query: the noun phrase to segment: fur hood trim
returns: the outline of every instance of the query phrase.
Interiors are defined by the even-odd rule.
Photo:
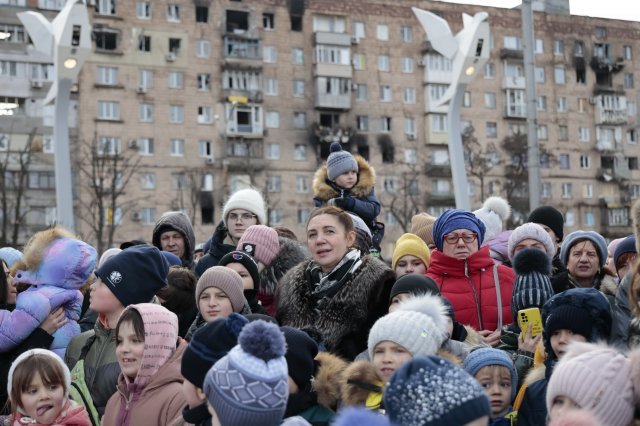
[[[487,346],[482,339],[482,336],[472,327],[468,325],[464,325],[464,327],[467,332],[467,336],[463,343],[467,344],[470,348],[474,348],[480,346]]]
[[[365,405],[367,399],[371,390],[350,382],[356,382],[368,384],[375,386],[381,386],[382,381],[376,373],[374,364],[371,361],[356,361],[347,366],[343,373],[342,390],[342,400],[344,404],[348,406]]]
[[[27,271],[35,271],[38,267],[42,260],[42,256],[46,248],[50,246],[51,243],[57,239],[66,238],[78,240],[79,238],[75,234],[70,231],[58,226],[54,226],[46,230],[34,234],[24,247],[23,255],[23,259],[16,262],[12,267],[12,271],[22,270]]]
[[[364,198],[374,189],[376,178],[375,171],[364,158],[356,154],[354,157],[358,165],[359,171],[358,175],[359,177],[357,184],[351,190],[352,195],[358,198]],[[315,173],[312,186],[313,188],[314,196],[324,200],[339,197],[341,194],[328,183],[327,165],[325,164],[318,169]]]
[[[600,291],[604,294],[608,296],[615,296],[618,288],[618,286],[616,278],[609,275],[605,274],[602,278],[600,282]]]
[[[280,248],[277,258],[271,264],[260,273],[260,288],[264,290],[266,294],[273,295],[281,278],[291,269],[300,263],[308,257],[308,250],[306,246],[297,241],[282,237],[278,237]]]
[[[319,352],[315,359],[318,365],[312,384],[312,389],[317,395],[317,402],[321,405],[331,409],[336,409],[341,397],[341,389],[343,373],[348,364],[339,357],[327,352]]]
[[[524,385],[529,386],[538,381],[543,380],[546,376],[546,366],[544,363],[530,370],[525,379]]]

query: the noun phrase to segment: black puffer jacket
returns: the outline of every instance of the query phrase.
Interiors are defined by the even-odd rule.
[[[200,277],[209,267],[217,266],[221,258],[228,253],[237,249],[234,245],[223,243],[227,235],[227,230],[223,221],[221,221],[216,228],[212,237],[209,251],[197,263],[195,270],[197,277]]]

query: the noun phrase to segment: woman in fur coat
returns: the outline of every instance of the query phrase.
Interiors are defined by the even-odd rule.
[[[394,280],[394,273],[384,263],[370,255],[362,257],[359,250],[352,248],[355,241],[355,233],[352,220],[345,211],[332,206],[316,209],[310,216],[307,226],[308,247],[312,258],[304,261],[289,271],[282,279],[276,291],[276,318],[280,324],[302,329],[315,330],[323,347],[327,350],[346,359],[352,360],[365,348],[368,331],[375,321],[387,312],[390,290]]]

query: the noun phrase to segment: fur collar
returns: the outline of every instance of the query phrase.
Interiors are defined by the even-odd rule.
[[[61,238],[79,239],[76,235],[65,229],[60,227],[55,226],[37,233],[29,240],[24,249],[23,254],[23,259],[16,262],[12,267],[12,271],[22,270],[25,271],[36,271],[41,262],[43,254],[46,248],[54,241]]]
[[[359,168],[358,181],[356,185],[349,191],[357,198],[364,198],[374,189],[376,177],[375,171],[364,158],[358,155],[354,155]],[[326,163],[318,169],[315,173],[312,186],[314,192],[314,196],[323,200],[328,200],[340,196],[340,192],[332,186],[328,180]]]
[[[374,364],[371,361],[356,361],[352,363],[344,370],[342,382],[342,401],[346,406],[364,405],[371,391],[355,383],[360,383],[382,387],[381,380],[376,373]]]
[[[343,373],[348,364],[345,361],[338,357],[327,352],[319,352],[315,359],[319,365],[316,371],[312,385],[312,389],[317,395],[317,400],[319,404],[328,408],[335,410],[341,398],[341,389]]]

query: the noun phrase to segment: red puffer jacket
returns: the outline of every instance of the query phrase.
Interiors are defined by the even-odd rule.
[[[489,253],[489,247],[485,246],[465,260],[458,260],[435,249],[431,254],[431,261],[426,274],[434,280],[440,288],[442,296],[446,297],[453,305],[458,322],[471,326],[477,330],[495,330],[500,326],[513,322],[510,306],[515,275],[511,269],[505,266],[495,264]],[[500,302],[498,296],[497,287],[493,277],[497,273],[500,291]],[[499,326],[499,304],[502,312],[502,324]]]

